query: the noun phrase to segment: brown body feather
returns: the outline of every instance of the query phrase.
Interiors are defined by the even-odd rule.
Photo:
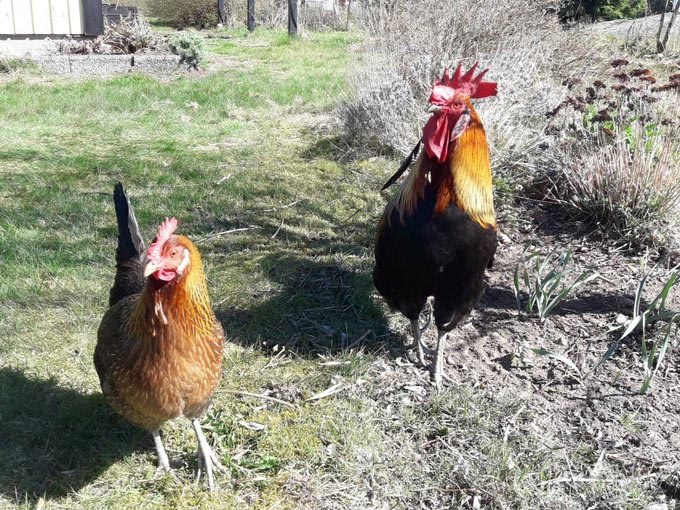
[[[187,238],[177,236],[177,244],[189,250],[191,263],[186,273],[170,282],[161,282],[150,277],[141,293],[130,295],[114,304],[106,313],[98,330],[98,340],[95,352],[95,363],[103,392],[112,408],[133,424],[151,431],[156,430],[167,420],[181,416],[192,419],[200,416],[206,409],[221,377],[224,334],[212,311],[199,252]]]

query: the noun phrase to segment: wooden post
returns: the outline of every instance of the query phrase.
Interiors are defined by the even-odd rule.
[[[298,0],[288,0],[288,30],[289,36],[293,37],[297,36],[298,32]]]
[[[219,23],[225,25],[227,21],[227,15],[225,7],[225,1],[223,0],[218,0],[217,5],[218,3],[218,17]]]
[[[96,36],[104,34],[104,28],[103,9],[101,0],[84,0],[82,3],[82,10],[84,22],[84,35],[91,36]]]
[[[248,31],[253,32],[255,28],[255,0],[247,0],[247,25]]]

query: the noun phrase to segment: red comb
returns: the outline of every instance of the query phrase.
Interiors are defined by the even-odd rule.
[[[152,261],[159,261],[163,246],[177,228],[178,222],[174,217],[170,219],[166,218],[160,226],[156,236],[148,249],[147,254],[148,259]]]
[[[471,98],[482,98],[497,95],[497,82],[492,82],[482,81],[489,69],[482,70],[475,78],[474,74],[478,66],[477,62],[464,74],[462,74],[462,63],[457,66],[452,78],[450,75],[448,69],[445,70],[442,79],[435,81],[430,98],[431,103],[444,106],[457,94],[464,94]]]

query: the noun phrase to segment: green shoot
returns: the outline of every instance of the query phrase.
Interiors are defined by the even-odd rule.
[[[545,320],[547,315],[575,289],[599,277],[597,273],[589,269],[578,275],[571,283],[567,284],[565,279],[575,270],[570,266],[573,256],[572,249],[558,255],[556,250],[543,258],[539,252],[524,253],[514,272],[514,282],[513,289],[519,311],[537,314],[542,324]],[[522,303],[522,291],[527,294],[526,302]]]
[[[675,270],[668,279],[659,293],[650,303],[645,311],[641,311],[642,294],[651,272],[644,274],[637,287],[633,308],[633,318],[625,327],[622,334],[608,349],[592,371],[596,369],[610,358],[616,352],[623,341],[637,331],[641,332],[640,346],[643,369],[643,383],[640,389],[640,394],[646,394],[650,387],[653,379],[661,366],[671,342],[677,335],[680,328],[680,312],[672,311],[666,308],[667,299],[671,291],[680,279],[680,271]],[[666,323],[661,327],[661,337],[657,339],[650,339],[648,333],[648,325],[658,322]]]

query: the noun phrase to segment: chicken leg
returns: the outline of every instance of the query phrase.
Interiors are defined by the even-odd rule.
[[[435,357],[432,366],[433,373],[432,374],[438,391],[442,389],[442,380],[444,376],[443,371],[443,356],[444,346],[449,332],[440,330],[438,330],[438,337]]]
[[[421,328],[418,320],[411,321],[412,333],[414,337],[414,342],[417,349],[418,359],[421,365],[426,366],[425,357],[424,359],[425,354],[430,355],[434,353],[424,345],[422,338],[422,334],[426,331],[429,326],[431,322],[431,317],[425,325]]]
[[[159,430],[153,430],[152,434],[157,452],[158,456],[158,464],[157,471],[161,471],[170,472],[171,470],[169,459],[162,442]]]
[[[200,480],[202,469],[205,469],[206,475],[208,479],[208,483],[210,492],[214,492],[214,484],[213,467],[217,470],[225,474],[229,472],[220,462],[208,443],[206,438],[202,430],[200,423],[198,419],[193,419],[192,423],[198,442],[198,450],[199,464],[196,482]]]

